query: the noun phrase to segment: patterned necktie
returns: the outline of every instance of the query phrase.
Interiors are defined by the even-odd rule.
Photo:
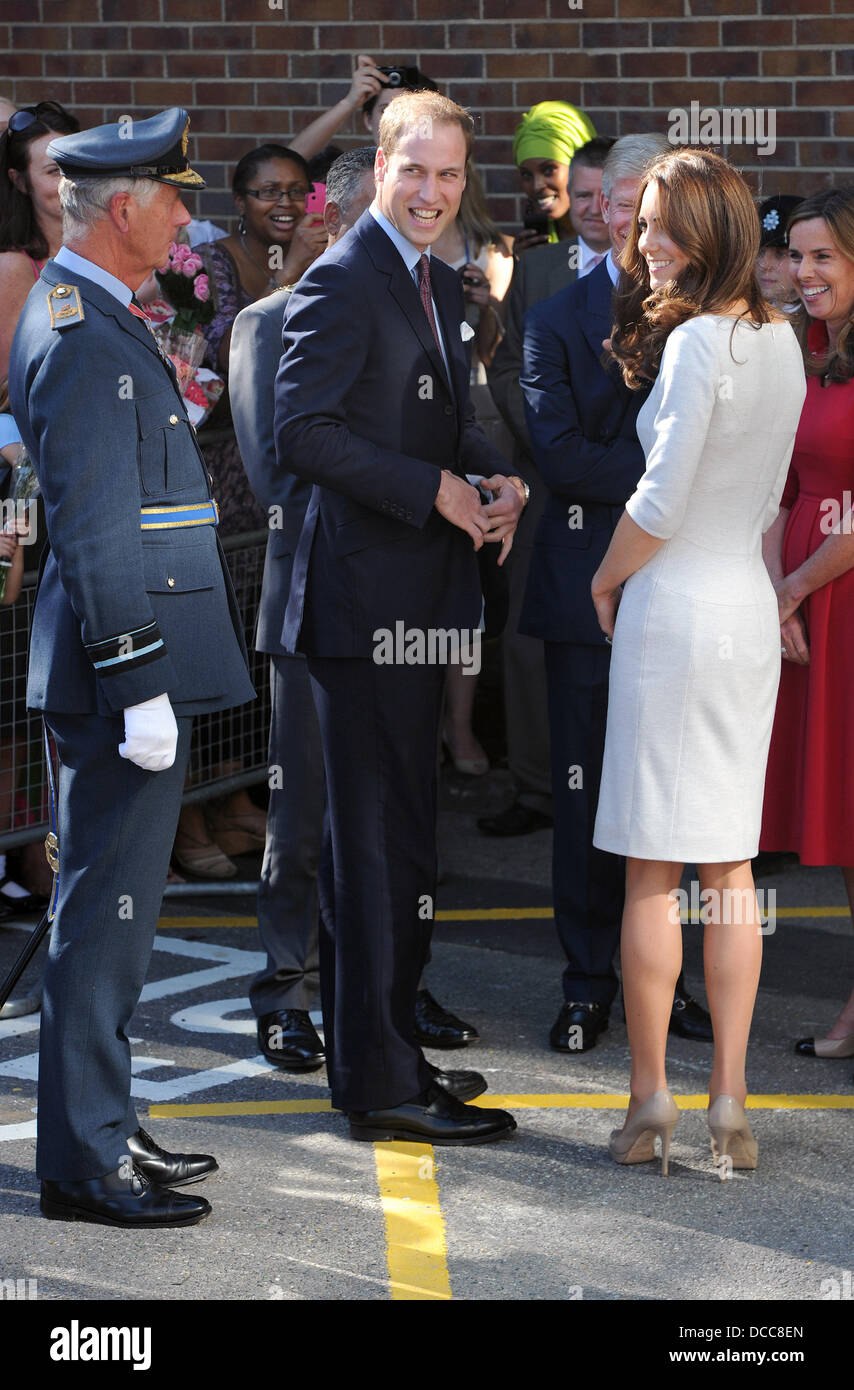
[[[151,336],[158,353],[169,369],[171,374],[175,377],[175,370],[172,362],[161,346],[154,331],[150,318],[141,307],[134,294],[127,307],[129,312],[144,323]]]
[[[429,258],[426,253],[422,253],[418,265],[419,288],[421,301],[440,355],[443,361],[441,345],[433,308],[429,263]]]

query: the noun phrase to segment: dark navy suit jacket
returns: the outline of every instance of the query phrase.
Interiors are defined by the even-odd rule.
[[[271,655],[286,655],[280,641],[295,554],[312,490],[311,484],[277,467],[274,428],[274,387],[282,350],[282,319],[290,291],[276,292],[243,308],[234,321],[229,354],[229,397],[235,431],[243,464],[255,498],[268,514],[269,534],[255,636],[256,650]]]
[[[636,432],[636,419],[647,393],[628,390],[616,366],[602,368],[603,342],[610,334],[612,285],[604,260],[588,275],[531,308],[525,316],[522,385],[533,456],[550,495],[537,529],[519,627],[520,632],[550,641],[589,645],[605,644],[590,594],[591,580],[602,559],[625,504],[644,469],[644,456]]]
[[[477,629],[482,606],[479,573],[471,537],[444,519],[433,507],[444,467],[461,475],[503,472],[507,464],[478,427],[468,398],[469,350],[461,335],[464,306],[459,276],[435,257],[431,262],[433,296],[451,369],[450,384],[414,282],[395,245],[368,211],[349,232],[310,267],[289,298],[283,329],[284,352],[276,382],[275,444],[280,467],[315,484],[296,554],[282,640],[285,648],[327,657],[369,657],[375,649],[375,632],[400,620],[420,629]]]

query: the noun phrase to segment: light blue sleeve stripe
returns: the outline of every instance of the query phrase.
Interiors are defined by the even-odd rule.
[[[99,661],[93,663],[95,669],[111,666],[123,662],[132,660],[138,657],[151,652],[164,645],[162,637],[154,643],[144,648],[117,657]]]

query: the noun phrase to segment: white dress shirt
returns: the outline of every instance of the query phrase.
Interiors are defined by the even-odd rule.
[[[384,215],[375,200],[371,205],[369,211],[376,221],[383,229],[396,247],[413,279],[420,296],[420,285],[418,269],[422,251],[407,239]],[[448,383],[452,385],[452,379],[439,316],[432,294],[431,299],[442,356],[445,367]],[[425,251],[429,259],[431,255],[429,246]]]

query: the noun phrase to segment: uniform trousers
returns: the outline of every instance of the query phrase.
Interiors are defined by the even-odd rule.
[[[257,898],[259,934],[268,958],[265,965],[250,983],[250,1001],[257,1018],[282,1009],[309,1010],[319,987],[317,874],[323,827],[325,793],[320,733],[306,660],[302,655],[271,655],[271,713],[269,760],[271,789],[267,817],[265,851]]]
[[[544,647],[548,690],[554,801],[553,892],[555,924],[568,961],[562,978],[565,1001],[599,1003],[607,1012],[619,987],[613,960],[619,941],[625,889],[625,862],[621,857],[595,848],[592,842],[600,785],[607,719],[610,648],[545,641]]]
[[[327,1058],[333,1105],[345,1111],[384,1108],[410,1101],[430,1084],[431,1075],[414,1036],[416,990],[429,951],[436,887],[436,748],[445,672],[442,666],[378,665],[371,660],[309,657],[308,664],[320,725],[326,777],[328,812],[319,876],[321,990]]]
[[[60,867],[58,902],[44,974],[39,1059],[37,1173],[43,1180],[79,1181],[115,1173],[127,1151],[125,1139],[140,1127],[130,1098],[131,1058],[127,1030],[146,978],[180,808],[190,748],[192,717],[178,717],[178,753],[171,769],[149,773],[117,754],[124,737],[123,716],[45,713],[60,759],[57,816]]]

